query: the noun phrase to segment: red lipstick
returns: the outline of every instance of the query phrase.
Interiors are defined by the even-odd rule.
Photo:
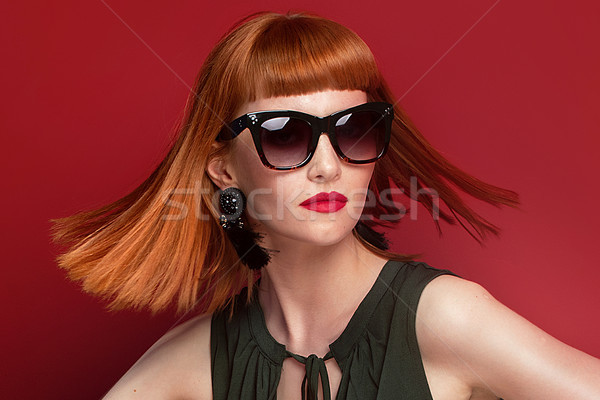
[[[304,207],[310,210],[315,211],[322,213],[329,213],[336,212],[345,206],[348,200],[347,200],[346,196],[334,191],[329,193],[322,192],[302,202],[300,206]]]

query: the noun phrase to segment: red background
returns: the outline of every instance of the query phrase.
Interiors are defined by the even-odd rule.
[[[429,264],[450,269],[485,286],[499,300],[564,342],[600,357],[598,242],[598,196],[600,101],[599,3],[594,1],[565,2],[553,0],[521,2],[510,0],[346,2],[300,1],[283,5],[278,1],[171,2],[167,1],[99,1],[61,1],[2,2],[2,68],[1,116],[3,189],[2,202],[2,344],[0,390],[1,398],[87,399],[100,397],[158,337],[176,322],[175,316],[126,312],[108,313],[100,302],[84,294],[53,263],[58,250],[49,244],[49,220],[101,205],[125,195],[145,179],[165,153],[194,77],[209,50],[233,22],[252,11],[297,9],[317,12],[352,28],[369,44],[397,97],[429,140],[450,160],[481,179],[519,192],[523,201],[520,211],[472,204],[504,230],[481,247],[460,228],[445,225],[441,240],[422,208],[417,221],[404,220],[393,236],[395,251],[423,251]]]

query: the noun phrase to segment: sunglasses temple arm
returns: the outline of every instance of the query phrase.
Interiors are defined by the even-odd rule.
[[[248,115],[246,114],[236,119],[230,123],[224,125],[222,129],[219,133],[217,137],[218,140],[231,140],[238,136],[247,126],[247,119]]]

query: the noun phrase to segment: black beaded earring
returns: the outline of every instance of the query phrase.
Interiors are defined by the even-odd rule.
[[[219,221],[233,245],[241,261],[251,269],[258,270],[267,265],[270,260],[270,255],[266,249],[257,244],[262,236],[243,225],[242,216],[246,203],[246,199],[243,193],[240,189],[233,187],[229,187],[219,192],[219,203],[222,214],[220,216]]]

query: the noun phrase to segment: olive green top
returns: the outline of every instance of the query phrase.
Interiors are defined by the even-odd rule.
[[[387,261],[373,286],[360,304],[342,333],[329,347],[330,351],[322,358],[312,355],[305,357],[293,354],[271,336],[267,329],[256,291],[250,304],[245,304],[245,288],[239,296],[233,318],[229,321],[229,309],[212,316],[211,337],[212,383],[214,400],[225,400],[276,399],[282,364],[286,358],[292,357],[306,365],[306,373],[302,384],[298,387],[303,399],[317,399],[318,382],[322,381],[324,400],[331,400],[329,381],[324,361],[333,357],[343,372],[336,399],[399,399],[424,400],[432,398],[428,386],[417,342],[415,326],[415,314],[420,296],[425,286],[435,277],[453,272],[436,269],[422,262],[407,262]]]

